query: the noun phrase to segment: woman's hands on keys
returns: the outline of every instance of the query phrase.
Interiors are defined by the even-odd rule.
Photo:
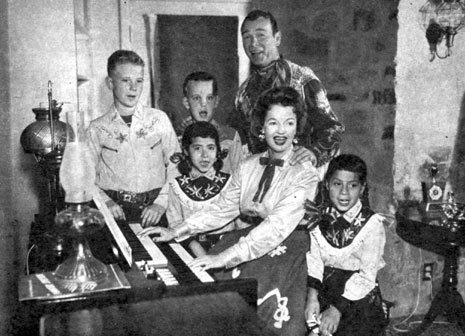
[[[172,240],[177,237],[176,236],[174,230],[168,229],[170,228],[158,227],[149,227],[140,231],[137,235],[140,237],[144,237],[148,236],[151,237],[154,242],[164,242]]]
[[[195,259],[191,261],[188,265],[193,268],[199,268],[202,270],[206,270],[216,268],[221,268],[225,266],[226,265],[226,261],[224,257],[220,254],[218,255],[206,255]]]

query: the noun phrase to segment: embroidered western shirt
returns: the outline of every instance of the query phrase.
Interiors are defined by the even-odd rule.
[[[182,175],[170,181],[169,183],[168,206],[166,214],[168,222],[170,228],[175,228],[183,223],[184,219],[200,211],[208,211],[209,206],[219,197],[220,192],[228,186],[231,180],[230,175],[220,172],[213,172],[212,176],[201,176],[196,178],[191,176]],[[216,234],[232,230],[234,225],[233,221],[222,228],[209,233]]]
[[[345,247],[339,248],[332,246],[323,235],[319,227],[317,227],[310,232],[311,243],[310,250],[307,255],[308,276],[323,282],[323,277],[324,267],[331,267],[346,270],[358,271],[351,276],[345,285],[345,290],[342,296],[351,301],[363,299],[375,286],[377,274],[380,269],[384,267],[385,263],[382,257],[384,251],[385,241],[385,232],[383,224],[383,216],[374,213],[353,239],[351,243]],[[360,200],[355,206],[344,214],[346,220],[353,223],[358,220],[364,220],[360,217],[362,206]]]
[[[289,165],[289,160],[292,154],[292,148],[283,157],[284,163],[282,167],[277,166],[272,182],[262,202],[254,202],[253,198],[256,192],[259,181],[266,167],[259,163],[260,157],[268,157],[268,153],[257,154],[244,160],[234,173],[229,185],[207,211],[198,212],[189,217],[176,231],[181,240],[193,235],[203,232],[207,232],[221,227],[240,215],[255,217],[260,217],[264,220],[251,230],[247,236],[243,237],[233,246],[222,252],[226,260],[226,267],[233,267],[244,262],[259,258],[280,245],[294,230],[304,216],[304,203],[306,198],[314,198],[319,180],[315,169],[310,163],[298,164],[293,166]]]
[[[138,103],[132,119],[132,125],[128,127],[112,104],[109,112],[91,122],[87,131],[89,144],[96,169],[96,185],[102,190],[122,190],[137,193],[145,192],[157,188],[163,188],[155,203],[167,208],[168,190],[167,180],[180,174],[176,167],[169,159],[172,154],[180,151],[179,143],[170,121],[164,112],[156,109],[145,107]],[[102,191],[101,196],[105,201],[110,198]]]

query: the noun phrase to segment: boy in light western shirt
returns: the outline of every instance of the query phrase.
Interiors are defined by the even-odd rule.
[[[139,101],[142,92],[144,80],[144,61],[135,53],[128,50],[117,50],[108,59],[106,84],[113,93],[114,101],[107,113],[91,122],[88,129],[89,146],[96,166],[96,184],[101,190],[101,196],[110,210],[115,219],[136,221],[145,226],[157,224],[167,208],[167,181],[178,174],[175,165],[168,160],[172,154],[180,151],[176,135],[169,119],[163,111],[143,106]]]

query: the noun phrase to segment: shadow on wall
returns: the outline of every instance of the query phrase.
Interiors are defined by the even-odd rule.
[[[457,201],[460,202],[465,202],[465,92],[462,97],[460,112],[458,122],[457,133],[453,151],[452,158],[450,174],[450,180],[452,188]]]

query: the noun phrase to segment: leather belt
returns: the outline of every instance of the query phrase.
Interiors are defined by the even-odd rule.
[[[120,202],[129,203],[136,205],[146,205],[152,203],[156,198],[160,191],[160,187],[146,192],[141,193],[137,193],[128,191],[121,190],[115,191],[117,190],[105,190],[106,194],[116,202]]]

